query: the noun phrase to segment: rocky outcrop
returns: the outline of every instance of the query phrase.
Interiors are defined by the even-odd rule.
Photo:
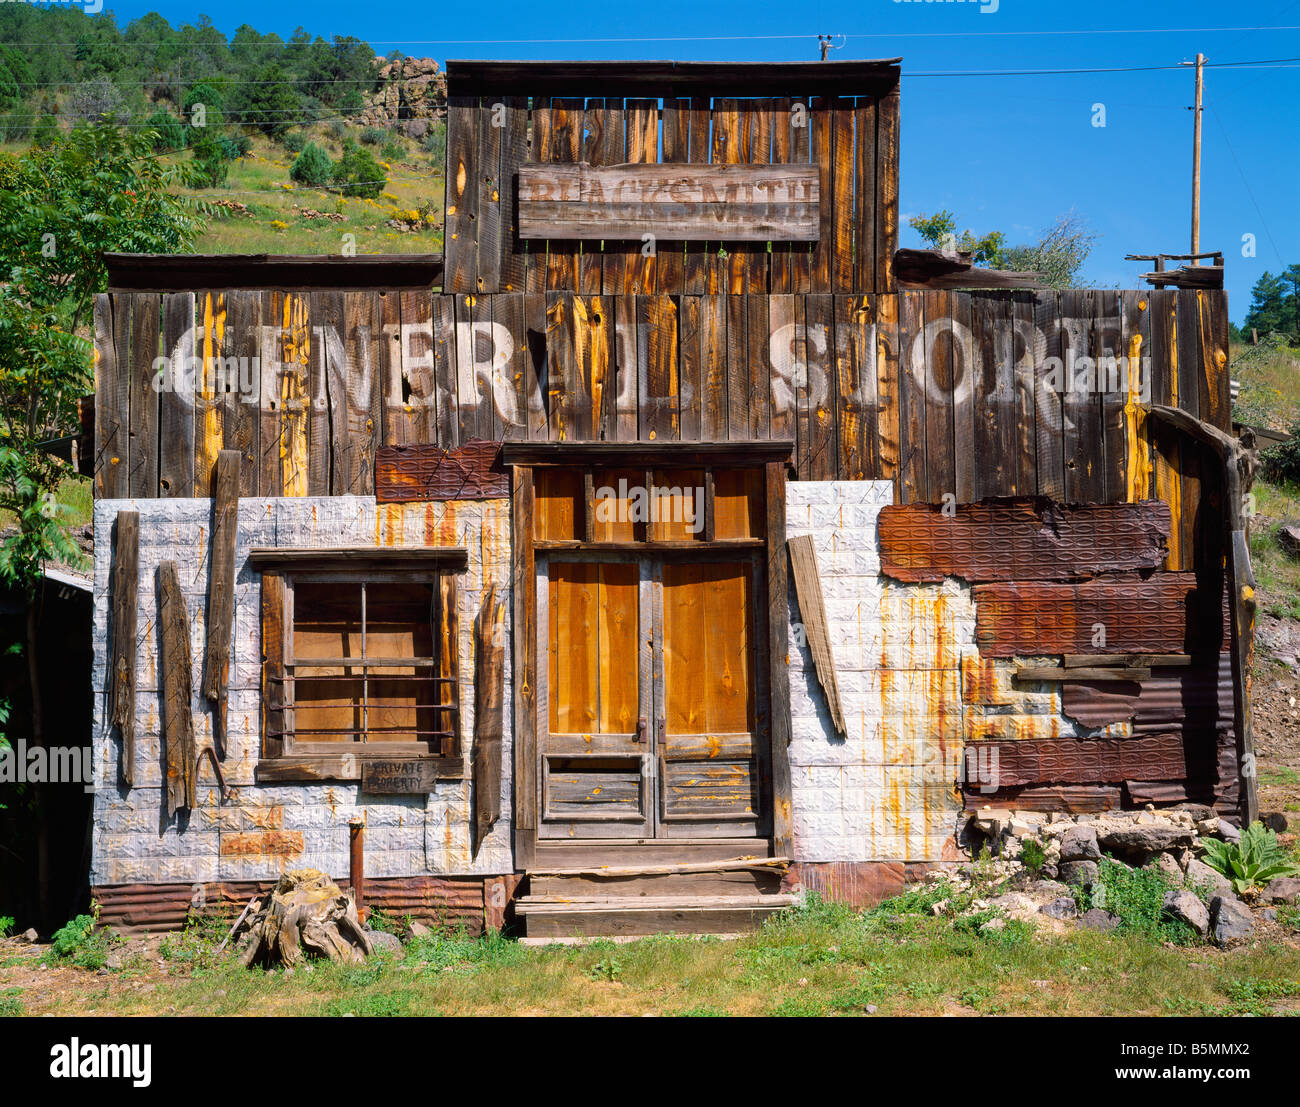
[[[405,58],[389,62],[379,59],[378,79],[382,82],[380,88],[366,96],[366,103],[359,120],[364,125],[399,129],[410,138],[419,141],[427,135],[436,121],[445,115],[447,87],[445,74],[441,72],[438,62],[431,58]]]

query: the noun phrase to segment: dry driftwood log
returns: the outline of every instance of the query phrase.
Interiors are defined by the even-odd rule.
[[[324,956],[335,962],[359,963],[374,950],[360,920],[351,893],[343,893],[328,876],[314,869],[286,871],[268,897],[251,911],[248,937],[241,953],[241,962],[247,967],[258,963],[269,967],[277,963],[292,967],[301,962],[304,956]]]

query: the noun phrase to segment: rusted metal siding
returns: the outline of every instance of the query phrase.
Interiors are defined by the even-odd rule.
[[[977,641],[983,656],[1006,658],[1025,656],[1124,652],[1178,653],[1205,646],[1204,633],[1198,633],[1195,603],[1197,580],[1193,573],[1157,573],[1145,580],[1135,577],[1099,579],[1075,585],[1028,580],[975,586]]]
[[[377,451],[375,477],[376,501],[382,503],[505,498],[509,496],[509,476],[499,464],[500,442],[476,439],[454,450],[430,445],[382,446]]]
[[[1169,507],[1161,501],[1066,506],[1042,497],[1025,497],[956,505],[924,504],[890,505],[881,512],[879,528],[882,573],[907,583],[936,582],[950,576],[973,582],[1044,581],[1074,581],[1109,572],[1158,568],[1168,555]]]
[[[991,774],[1000,788],[1045,784],[1114,784],[1129,780],[1182,780],[1197,768],[1195,757],[1185,751],[1183,735],[1168,734],[1122,739],[1095,739],[1075,738],[1002,742],[971,742],[966,748],[967,779],[974,780]],[[1202,773],[1212,764],[1212,755],[1201,768]]]

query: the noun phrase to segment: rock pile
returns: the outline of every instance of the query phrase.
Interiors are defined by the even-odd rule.
[[[421,140],[429,133],[435,121],[445,114],[447,88],[445,75],[441,71],[438,62],[431,58],[405,58],[389,62],[381,61],[377,74],[382,84],[377,91],[367,94],[365,106],[360,116],[361,125],[400,128],[410,139]]]
[[[1074,815],[986,808],[973,813],[960,830],[959,842],[974,860],[944,867],[929,874],[928,881],[949,881],[956,892],[992,890],[966,911],[999,908],[1009,917],[1056,927],[1067,922],[1098,930],[1113,930],[1121,920],[1098,903],[1103,859],[1132,868],[1155,867],[1171,887],[1164,900],[1164,916],[1184,922],[1198,934],[1224,946],[1250,939],[1256,924],[1254,908],[1300,901],[1300,879],[1277,879],[1257,897],[1259,904],[1243,902],[1227,879],[1203,861],[1205,839],[1240,840],[1240,829],[1233,820],[1216,815],[1211,808],[1189,804],[1173,809]],[[945,900],[936,906],[935,914],[947,913]]]

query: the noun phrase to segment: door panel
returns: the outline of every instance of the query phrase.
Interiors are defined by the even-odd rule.
[[[636,561],[553,560],[539,564],[548,603],[538,622],[544,619],[546,645],[545,703],[539,779],[543,837],[650,837],[654,831],[648,720],[643,728],[639,721],[647,714],[649,693],[641,677],[649,662],[649,644],[640,642],[642,569]]]
[[[660,758],[660,811],[663,837],[728,837],[762,833],[763,818],[755,737],[754,563],[750,561],[687,564],[668,562],[661,567],[662,611],[662,688],[659,695],[664,721]]]

